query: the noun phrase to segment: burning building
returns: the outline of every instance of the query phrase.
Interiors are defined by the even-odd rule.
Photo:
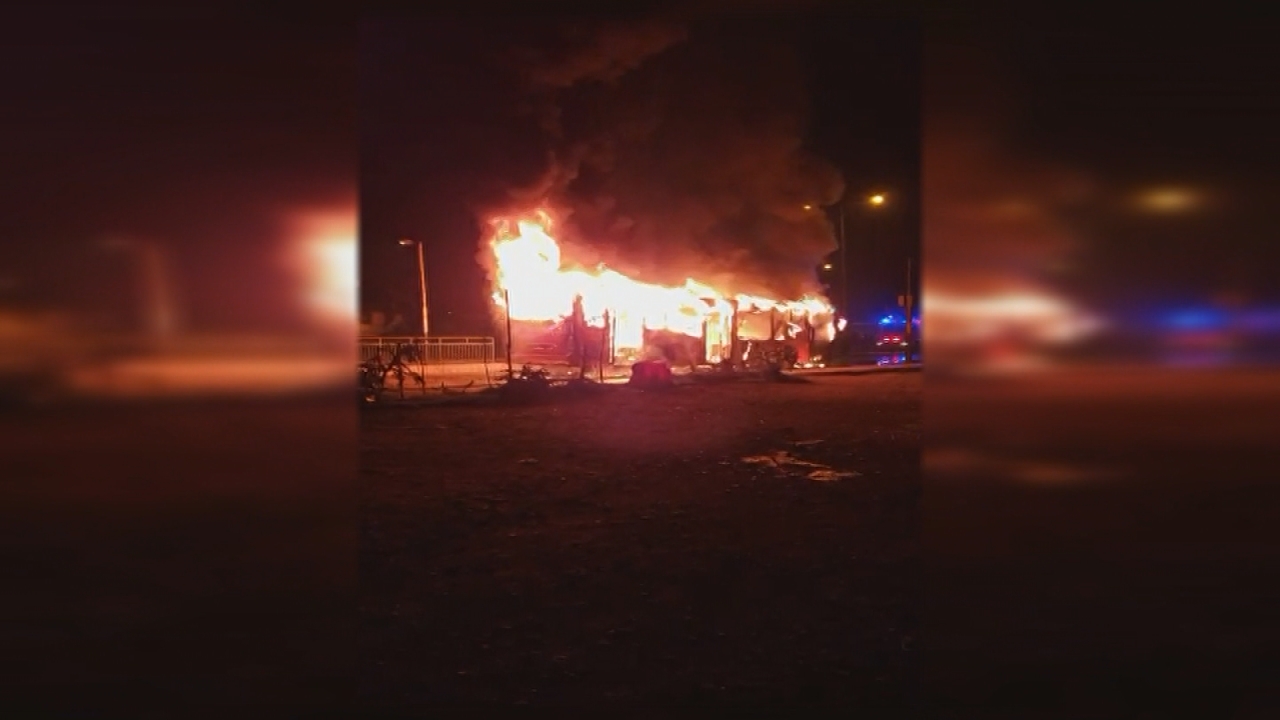
[[[489,244],[492,254],[493,302],[511,321],[514,351],[535,361],[604,364],[663,358],[674,365],[739,364],[770,355],[796,363],[806,362],[834,337],[836,319],[831,305],[814,295],[788,301],[722,291],[689,277],[681,286],[666,286],[638,281],[600,264],[593,268],[576,267],[562,258],[560,246],[552,234],[551,215],[541,210],[526,217],[494,219]]]

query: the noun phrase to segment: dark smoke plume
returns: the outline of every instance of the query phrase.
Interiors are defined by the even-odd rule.
[[[588,266],[601,262],[644,281],[678,285],[688,276],[732,291],[792,298],[818,290],[814,268],[835,245],[833,229],[820,207],[836,202],[843,192],[843,179],[834,167],[804,150],[806,92],[799,59],[785,29],[773,20],[721,20],[668,21],[572,27],[567,46],[554,50],[530,50],[522,58],[527,87],[551,148],[549,166],[540,183],[511,193],[516,206],[528,206],[544,199],[560,214],[558,234],[567,259]]]
[[[687,32],[684,26],[674,21],[651,19],[632,23],[613,22],[591,26],[582,24],[567,26],[563,32],[568,43],[554,51],[541,53],[540,62],[526,67],[526,77],[532,86],[548,89],[562,89],[571,87],[583,81],[615,82],[625,74],[638,67],[647,59],[686,39]]]

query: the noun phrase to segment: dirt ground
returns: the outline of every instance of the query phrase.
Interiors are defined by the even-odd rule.
[[[680,387],[655,393],[614,386],[592,396],[527,407],[373,407],[364,412],[361,435],[362,488],[360,665],[362,702],[375,709],[519,703],[591,707],[701,703],[754,706],[877,708],[879,716],[908,707],[915,695],[916,618],[919,590],[921,374],[896,372],[783,384],[762,382]]]

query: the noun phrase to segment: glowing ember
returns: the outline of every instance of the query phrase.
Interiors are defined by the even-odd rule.
[[[572,269],[563,261],[558,243],[551,234],[551,219],[546,212],[522,219],[495,219],[491,243],[496,265],[494,300],[499,306],[505,306],[504,291],[509,294],[509,316],[516,321],[556,321],[572,316],[575,300],[581,298],[584,319],[591,327],[604,327],[606,312],[614,326],[618,348],[642,348],[645,330],[664,330],[694,337],[700,337],[707,322],[725,332],[733,312],[732,300],[736,300],[741,311],[763,311],[776,310],[799,317],[831,314],[831,307],[819,297],[807,296],[795,301],[782,301],[742,294],[731,297],[689,277],[682,286],[671,287],[640,282],[601,265],[593,269]]]

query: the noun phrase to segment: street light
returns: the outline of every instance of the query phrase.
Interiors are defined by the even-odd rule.
[[[847,261],[848,250],[845,231],[847,206],[851,200],[851,196],[846,193],[835,203],[837,226],[839,272],[838,272],[841,302],[846,312],[849,301]],[[886,193],[875,193],[866,197],[868,204],[875,207],[883,206],[887,200]],[[802,209],[807,212],[814,210],[814,205],[807,203],[802,205]],[[832,263],[825,263],[822,270],[833,270]]]
[[[842,304],[846,313],[851,299],[848,287],[848,251],[845,230],[847,206],[851,197],[846,193],[837,204],[838,215],[839,261],[839,273],[842,292]],[[874,193],[866,198],[868,204],[874,207],[879,207],[885,204],[887,197],[885,193]]]
[[[417,245],[419,271],[421,302],[422,324],[422,331],[424,339],[428,337],[429,326],[428,319],[428,303],[427,284],[424,253],[423,245],[421,241],[408,238],[403,238],[398,241],[401,246],[406,246]]]
[[[1144,210],[1159,213],[1174,213],[1188,210],[1194,208],[1200,200],[1196,193],[1186,189],[1174,188],[1155,188],[1139,196],[1138,201]]]

